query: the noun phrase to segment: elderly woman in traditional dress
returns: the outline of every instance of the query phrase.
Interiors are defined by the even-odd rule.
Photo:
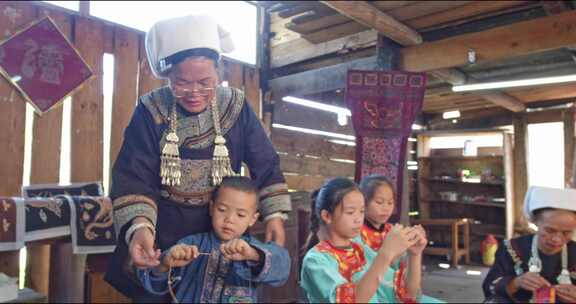
[[[540,187],[531,187],[527,193],[525,203],[525,214],[538,228],[537,233],[508,240],[497,250],[495,262],[484,281],[483,287],[487,302],[497,303],[526,302],[532,300],[538,303],[550,303],[557,302],[576,303],[576,286],[573,285],[576,280],[576,243],[572,241],[573,232],[576,228],[576,189],[559,189]]]
[[[133,267],[150,267],[158,265],[159,250],[167,249],[184,236],[209,231],[210,225],[208,205],[213,188],[220,183],[223,177],[237,174],[244,162],[248,167],[251,177],[260,189],[260,213],[265,223],[267,241],[272,240],[283,246],[284,240],[283,222],[291,208],[286,184],[279,166],[279,158],[258,119],[246,100],[243,91],[234,88],[219,86],[217,67],[222,52],[230,52],[233,47],[229,35],[212,18],[204,16],[187,16],[157,22],[146,35],[146,50],[151,69],[156,77],[168,79],[168,84],[141,97],[125,132],[123,144],[113,169],[111,195],[114,202],[114,217],[118,238],[118,245],[105,279],[118,289],[138,302],[151,301],[166,301],[146,293],[133,277]]]

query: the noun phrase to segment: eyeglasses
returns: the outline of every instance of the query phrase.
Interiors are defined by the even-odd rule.
[[[193,90],[176,86],[172,85],[173,86],[170,86],[172,93],[174,97],[179,99],[181,98],[185,98],[195,96],[199,96],[198,95],[203,97],[208,96],[213,92],[215,88],[211,87],[202,87],[197,89],[193,89]]]

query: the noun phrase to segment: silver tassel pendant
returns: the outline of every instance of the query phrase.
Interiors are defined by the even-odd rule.
[[[169,132],[166,136],[166,142],[162,150],[161,155],[160,176],[162,185],[169,186],[179,186],[181,178],[181,169],[179,149],[179,139],[176,132],[177,124],[176,104],[174,104],[172,110],[170,121],[170,128]]]
[[[211,105],[212,117],[214,128],[216,135],[214,142],[215,145],[213,154],[212,165],[212,185],[217,186],[221,183],[224,177],[229,176],[235,176],[239,175],[232,170],[231,166],[231,162],[229,156],[229,152],[226,146],[226,141],[222,134],[220,123],[220,117],[218,107],[216,100],[216,96],[214,96],[211,101]]]
[[[226,142],[225,138],[221,135],[217,135],[215,139],[215,146],[213,155],[212,170],[212,185],[219,185],[222,181],[224,177],[229,176],[233,176],[238,175],[231,169],[231,163],[228,150],[225,144]]]

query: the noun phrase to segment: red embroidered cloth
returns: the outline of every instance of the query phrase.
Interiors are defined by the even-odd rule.
[[[94,74],[72,45],[58,29],[51,19],[46,17],[28,27],[0,43],[0,72],[17,88],[27,101],[31,103],[40,114],[46,112],[65,98]]]
[[[413,122],[421,109],[426,86],[426,74],[397,71],[369,71],[349,70],[347,77],[347,87],[346,98],[348,106],[351,110],[353,123],[356,133],[356,171],[355,178],[357,182],[366,176],[373,174],[380,174],[386,176],[396,188],[396,213],[391,217],[390,222],[397,222],[401,213],[403,171],[404,171],[407,138],[411,132]]]

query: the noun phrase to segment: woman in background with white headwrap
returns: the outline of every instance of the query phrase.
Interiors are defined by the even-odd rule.
[[[251,177],[260,189],[260,212],[266,224],[266,238],[283,245],[284,241],[283,221],[291,207],[286,184],[281,171],[277,154],[241,90],[219,86],[217,67],[221,52],[230,52],[233,46],[229,36],[212,18],[204,16],[187,16],[157,22],[146,35],[146,50],[150,65],[155,76],[168,79],[169,85],[153,91],[141,97],[124,135],[124,142],[113,169],[111,195],[114,202],[114,219],[119,242],[106,278],[117,289],[138,301],[164,301],[145,293],[132,275],[132,267],[150,267],[158,265],[159,249],[165,250],[184,236],[208,231],[211,225],[207,207],[213,189],[226,176],[237,174],[243,162],[248,166]]]
[[[576,283],[576,243],[571,240],[573,233],[576,228],[576,189],[559,189],[539,187],[531,187],[527,193],[525,203],[525,214],[538,228],[537,233],[504,241],[504,246],[500,246],[496,254],[495,262],[484,281],[483,285],[486,301],[494,303],[527,302],[532,299],[538,302],[545,301],[571,303],[576,302],[576,287],[572,284]]]

